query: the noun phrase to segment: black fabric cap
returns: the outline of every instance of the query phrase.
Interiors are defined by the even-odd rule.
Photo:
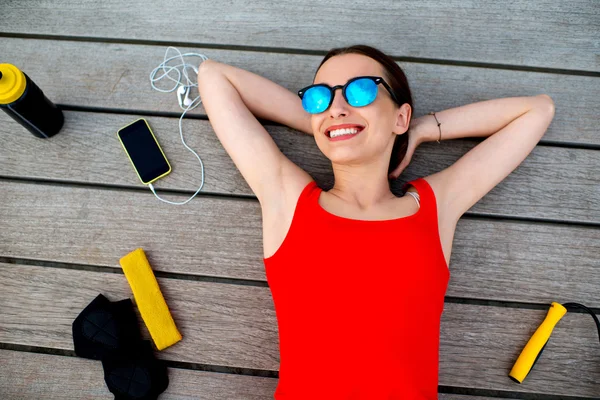
[[[104,379],[109,389],[115,396],[115,400],[156,400],[159,395],[167,388],[169,383],[166,365],[161,361],[154,358],[150,341],[141,341],[134,345],[129,353],[112,354],[103,358],[102,363],[104,371]]]
[[[111,302],[100,293],[79,315],[72,324],[74,346],[77,356],[99,360],[105,356],[115,353],[128,352],[133,344],[141,340],[137,318],[131,300],[127,299],[117,302]]]
[[[166,364],[154,358],[151,342],[141,339],[137,317],[134,310],[132,301],[128,299],[117,302],[111,302],[100,293],[79,315],[72,324],[75,352],[78,356],[102,361],[105,382],[109,389],[115,396],[115,400],[156,400],[159,395],[167,389],[169,383]]]

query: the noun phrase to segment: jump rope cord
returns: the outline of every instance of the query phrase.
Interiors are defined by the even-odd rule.
[[[571,302],[572,303],[566,303],[562,304],[568,311],[576,308],[580,308],[586,311],[591,314],[596,324],[598,332],[599,338],[600,340],[600,322],[592,310],[585,306],[579,303],[575,303]]]
[[[150,74],[150,82],[152,87],[156,90],[162,92],[172,92],[176,90],[181,86],[185,87],[186,98],[192,87],[197,87],[197,77],[198,71],[196,66],[185,63],[184,57],[199,57],[204,61],[208,59],[206,55],[195,53],[187,53],[183,54],[175,47],[169,46],[165,52],[164,61],[155,68]],[[173,202],[162,198],[156,193],[153,185],[149,183],[149,187],[154,195],[163,202],[175,205],[184,205],[194,198],[201,190],[204,184],[204,167],[201,159],[197,153],[187,145],[183,137],[182,124],[182,120],[187,111],[192,110],[202,103],[199,95],[184,108],[185,102],[179,101],[180,108],[184,110],[179,120],[179,127],[180,135],[183,145],[200,161],[202,176],[202,183],[196,192],[184,202]],[[167,90],[156,87],[153,83],[161,80],[166,77],[175,83],[173,88]],[[196,73],[196,83],[190,80],[187,69],[190,68]],[[173,59],[179,59],[182,64],[172,65],[167,65]],[[177,55],[172,57],[168,57],[170,49],[176,50]],[[173,70],[177,73],[176,79],[170,75]],[[156,78],[157,72],[162,69],[163,74]],[[186,80],[184,85],[181,80],[183,74]],[[178,67],[182,67],[181,71]]]

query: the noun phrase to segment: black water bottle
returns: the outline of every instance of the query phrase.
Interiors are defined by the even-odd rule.
[[[49,138],[59,132],[63,125],[64,119],[62,111],[46,97],[39,87],[23,72],[13,64],[0,64],[0,107],[15,120],[36,136],[42,138]]]

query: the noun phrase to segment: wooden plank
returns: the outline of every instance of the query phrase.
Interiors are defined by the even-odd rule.
[[[45,398],[50,399],[112,399],[114,395],[109,392],[104,380],[104,374],[101,362],[82,358],[0,350],[0,398],[8,400]],[[272,399],[278,379],[272,378],[190,370],[175,368],[168,368],[169,386],[160,396],[160,400],[179,400],[200,399],[210,400],[249,399]]]
[[[158,112],[182,113],[174,93],[161,93],[151,88],[148,75],[162,61],[166,47],[120,44],[4,38],[1,45],[4,59],[22,68],[44,91],[55,102],[64,105]],[[408,77],[414,100],[413,117],[421,116],[432,110],[440,110],[494,98],[535,95],[544,92],[553,98],[557,112],[543,140],[558,143],[600,144],[600,138],[597,134],[596,112],[600,107],[600,80],[594,77],[561,75],[545,73],[405,62],[398,62]],[[182,53],[197,52],[219,61],[245,69],[265,77],[294,92],[311,83],[322,56],[264,53],[181,47]],[[185,115],[205,115],[203,104]],[[167,79],[156,86],[170,90],[175,83]],[[200,58],[191,58],[188,62],[199,63]],[[177,124],[172,124],[171,132],[177,132]],[[193,97],[197,97],[197,90],[192,90]]]
[[[0,256],[112,267],[119,269],[118,259],[139,246],[145,249],[155,270],[190,274],[266,281],[264,272],[260,204],[256,201],[205,196],[188,203],[184,208],[161,204],[148,192],[80,188],[68,186],[10,182],[1,182],[0,221]],[[450,265],[452,275],[447,294],[451,296],[517,301],[545,302],[576,299],[590,306],[600,307],[600,301],[596,295],[600,280],[597,270],[600,250],[600,232],[597,228],[491,220],[462,218],[457,225]],[[405,249],[399,248],[399,257]]]
[[[600,366],[600,350],[596,328],[592,318],[588,314],[568,313],[555,328],[542,356],[523,384],[513,383],[507,375],[521,350],[547,314],[547,310],[536,310],[446,303],[441,324],[439,384],[460,387],[575,396],[590,396],[599,394],[598,373]],[[183,337],[182,341],[156,354],[161,359],[236,367],[278,370],[279,364],[277,325],[269,288],[159,278],[159,284]],[[72,350],[71,323],[84,307],[100,292],[113,301],[132,296],[124,276],[116,274],[18,265],[0,264],[0,278],[3,284],[0,300],[3,312],[0,316],[0,342]]]
[[[0,398],[13,400],[38,398],[42,394],[45,398],[60,399],[107,399],[113,396],[108,390],[103,379],[103,372],[101,362],[75,357],[69,357],[4,350],[0,350]],[[168,368],[169,386],[160,396],[160,400],[189,400],[190,398],[202,400],[258,399],[271,400],[277,384],[277,379],[273,378],[190,370],[175,368]],[[497,398],[449,394],[439,394],[439,400],[492,400]]]
[[[576,0],[560,3],[550,0],[524,1],[511,3],[491,2],[482,7],[473,6],[460,0],[411,2],[359,1],[348,7],[346,2],[335,0],[315,4],[309,1],[283,1],[259,0],[250,4],[242,0],[222,2],[202,2],[195,7],[188,7],[186,3],[173,4],[166,8],[159,2],[132,1],[125,7],[119,2],[109,0],[100,7],[92,0],[74,2],[60,1],[28,3],[4,7],[0,22],[3,32],[61,35],[98,38],[152,40],[168,42],[192,41],[214,45],[260,46],[264,48],[305,49],[323,52],[335,47],[358,43],[371,45],[395,56],[505,64],[579,70],[600,71],[597,44],[600,27],[595,0]]]
[[[6,115],[0,113],[0,122],[4,119],[9,124],[0,124],[3,145],[0,150],[0,176],[56,180],[65,182],[85,182],[143,188],[116,136],[116,131],[140,116],[96,113],[66,112],[66,125],[63,132],[48,140],[36,138]],[[600,171],[600,152],[593,150],[537,146],[521,165],[468,211],[496,215],[578,222],[600,222],[600,175],[593,172]],[[205,184],[201,190],[206,193],[229,194],[255,196],[216,136],[209,121],[189,120],[182,124],[188,145],[197,150],[204,163]],[[157,188],[185,190],[193,194],[202,182],[201,167],[197,159],[182,145],[178,132],[178,119],[153,117],[148,120],[173,165],[173,172],[156,184]],[[333,185],[333,174],[330,161],[321,152],[311,136],[295,132],[289,128],[270,126],[268,130],[283,153],[291,160],[309,173],[327,190]],[[400,196],[402,183],[415,178],[432,174],[451,165],[476,145],[475,141],[453,140],[439,144],[431,142],[420,145],[402,179],[395,182],[393,192]]]

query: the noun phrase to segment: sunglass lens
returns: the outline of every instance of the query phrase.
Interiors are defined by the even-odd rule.
[[[348,101],[351,106],[358,107],[366,106],[374,101],[377,95],[377,84],[373,80],[365,78],[361,78],[363,79],[358,79],[349,84],[346,90],[346,94]]]
[[[325,87],[321,86],[314,86],[305,92],[302,98],[302,104],[304,109],[309,113],[314,114],[323,112],[328,106],[330,101],[331,94],[329,90]]]

